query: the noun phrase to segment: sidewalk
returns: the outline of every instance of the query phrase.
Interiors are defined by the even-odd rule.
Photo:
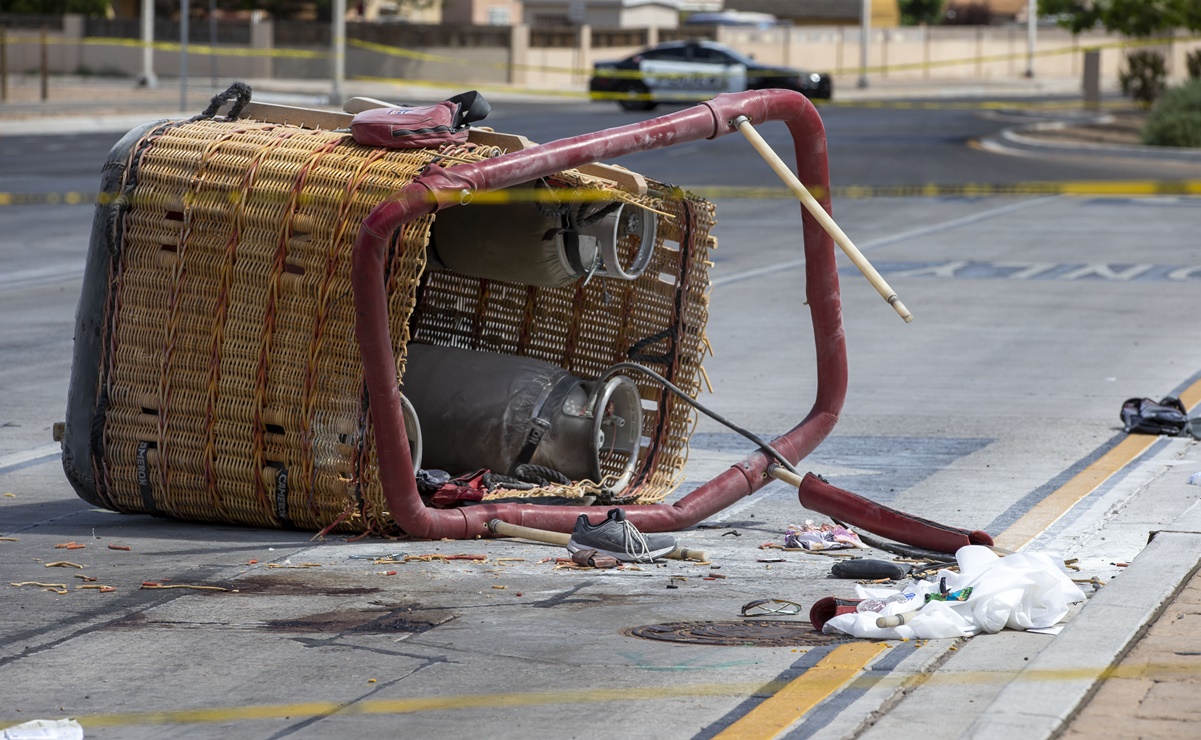
[[[1187,509],[1169,525],[1148,533],[1150,542],[1134,560],[1085,604],[1047,648],[1031,659],[1023,671],[1011,680],[965,734],[975,740],[1023,738],[1189,738],[1198,736],[1194,722],[1201,717],[1201,575],[1201,488],[1188,484],[1189,476],[1201,469],[1201,444],[1189,441],[1182,457],[1127,506],[1132,512],[1164,501],[1191,502]],[[1143,522],[1152,519],[1151,512],[1142,512]]]

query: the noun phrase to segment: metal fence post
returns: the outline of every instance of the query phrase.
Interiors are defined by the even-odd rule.
[[[7,102],[7,71],[6,48],[6,31],[4,27],[0,25],[0,102]]]
[[[1083,94],[1085,107],[1092,109],[1099,109],[1101,104],[1100,79],[1100,48],[1086,49],[1084,55]]]
[[[40,99],[45,102],[48,98],[48,48],[47,29],[44,24],[40,30]]]

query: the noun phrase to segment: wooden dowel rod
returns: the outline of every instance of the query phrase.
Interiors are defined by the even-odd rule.
[[[758,133],[746,116],[740,116],[732,122],[788,187],[810,213],[829,234],[879,293],[908,324],[914,318],[890,286],[785,163]]]

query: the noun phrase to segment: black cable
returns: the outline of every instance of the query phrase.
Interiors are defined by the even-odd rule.
[[[878,539],[860,532],[856,532],[860,540],[872,548],[911,558],[946,563],[955,562],[956,558],[952,555],[900,544],[891,541]],[[832,518],[839,525],[849,529],[848,525]]]
[[[662,376],[650,369],[638,364],[629,362],[622,362],[609,367],[600,375],[599,379],[604,379],[619,369],[636,369],[650,376],[684,401],[702,413],[755,443],[759,448],[777,461],[782,467],[799,476],[802,474],[784,456],[755,434],[736,425],[715,412],[709,409]]]
[[[783,467],[796,475],[801,475],[797,468],[787,460],[777,451],[755,434],[738,426],[706,407],[656,372],[636,363],[623,362],[612,365],[601,374],[599,379],[603,379],[621,369],[635,369],[651,377],[691,406],[723,425],[752,441],[762,450],[773,458]],[[907,557],[942,562],[954,562],[954,557],[946,554],[877,539],[857,532],[861,541],[873,548]],[[831,517],[835,523],[850,530],[848,525]]]

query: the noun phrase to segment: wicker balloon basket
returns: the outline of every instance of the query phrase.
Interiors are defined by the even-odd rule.
[[[79,496],[109,509],[199,521],[330,531],[400,534],[381,486],[376,445],[355,327],[351,258],[360,223],[372,210],[434,163],[447,167],[489,159],[529,144],[521,138],[474,130],[467,142],[434,149],[399,150],[362,146],[337,125],[339,114],[312,115],[317,125],[281,113],[282,107],[251,104],[235,120],[220,117],[150,123],[128,132],[105,162],[77,320],[76,346],[64,440],[64,467]],[[649,253],[649,263],[636,279],[582,278],[556,288],[478,277],[433,264],[430,243],[436,220],[457,211],[503,232],[508,223],[481,204],[457,206],[410,222],[391,238],[387,277],[392,348],[403,393],[408,343],[539,360],[588,381],[618,362],[636,361],[694,395],[701,389],[713,204],[624,170],[599,166],[560,172],[532,188],[568,200],[582,193],[656,216],[653,232],[623,235],[616,248],[626,254]],[[691,410],[649,377],[631,376],[641,400],[641,428],[631,470],[619,491],[603,485],[624,463],[600,457],[601,479],[489,491],[486,497],[547,496],[605,503],[657,503],[679,484],[695,419]]]

